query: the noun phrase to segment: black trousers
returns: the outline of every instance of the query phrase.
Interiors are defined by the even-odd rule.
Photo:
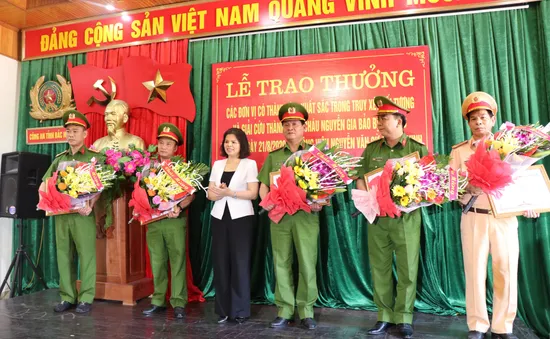
[[[216,293],[215,302],[215,312],[220,316],[227,316],[231,318],[250,316],[250,278],[251,256],[255,216],[249,216],[233,220],[231,220],[227,204],[226,206],[222,220],[211,217],[212,237],[212,250],[214,277],[214,285]]]

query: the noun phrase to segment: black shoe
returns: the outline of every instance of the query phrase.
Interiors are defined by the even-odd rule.
[[[155,313],[162,312],[166,310],[166,307],[164,306],[151,305],[151,308],[147,309],[143,311],[142,310],[142,314],[147,315],[151,315]]]
[[[84,314],[82,313],[87,313],[90,311],[91,311],[92,306],[90,303],[84,302],[80,302],[76,308],[76,312],[79,313]]]
[[[302,327],[307,328],[305,329],[312,330],[314,329],[318,326],[313,318],[305,318],[301,320],[301,323]]]
[[[477,331],[469,331],[468,334],[468,339],[483,339],[485,337],[485,333]]]
[[[367,333],[370,335],[376,335],[385,334],[388,330],[390,328],[394,326],[395,326],[395,324],[387,322],[378,321],[374,326],[374,327],[368,330]]]
[[[64,312],[75,306],[75,305],[66,301],[62,301],[54,307],[54,312]]]
[[[236,317],[235,320],[238,324],[241,324],[247,321],[248,319],[248,317]]]
[[[183,307],[175,307],[174,310],[174,314],[175,318],[180,319],[184,318],[185,314],[185,311]]]
[[[494,339],[518,339],[517,336],[512,333],[507,333],[503,334],[493,333],[492,331],[491,336],[491,338]]]
[[[413,334],[413,328],[411,324],[403,323],[399,323],[401,324],[397,324],[396,331],[398,333],[404,338],[411,338]]]
[[[228,316],[219,316],[217,323],[220,324],[226,323],[228,319]]]
[[[271,328],[286,327],[291,321],[290,319],[286,319],[281,317],[276,317],[273,322],[271,322],[270,326]]]

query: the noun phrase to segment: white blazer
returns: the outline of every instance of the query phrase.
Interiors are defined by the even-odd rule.
[[[254,215],[254,211],[252,203],[250,200],[238,199],[231,197],[224,197],[215,202],[211,212],[211,215],[217,219],[221,220],[223,216],[226,204],[228,205],[229,211],[232,219],[236,219],[247,216]],[[257,164],[254,160],[245,158],[240,161],[230,182],[229,187],[233,192],[247,191],[247,184],[253,182],[258,182],[257,178],[258,174]],[[221,183],[221,179],[228,159],[223,159],[215,162],[212,169],[209,181],[215,183],[218,187]]]

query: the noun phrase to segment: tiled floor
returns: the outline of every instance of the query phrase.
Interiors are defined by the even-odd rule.
[[[315,317],[319,325],[316,330],[310,331],[301,328],[298,323],[283,329],[272,329],[267,326],[276,315],[275,306],[252,305],[252,318],[244,324],[229,323],[218,325],[213,302],[188,305],[185,319],[175,320],[171,308],[166,313],[148,317],[142,316],[141,311],[149,306],[149,299],[142,300],[136,307],[124,306],[117,302],[95,301],[91,314],[81,315],[71,312],[60,315],[53,312],[53,307],[58,301],[58,290],[50,290],[7,300],[0,300],[0,339],[49,338],[99,338],[104,339],[127,338],[135,339],[142,338],[326,338],[334,339],[351,338],[393,339],[397,337],[390,335],[384,336],[367,336],[367,329],[377,320],[374,312],[333,309],[315,309]],[[467,333],[465,317],[445,317],[416,313],[414,325],[415,331],[414,338],[466,338]],[[517,318],[514,331],[520,339],[538,338],[538,337]]]

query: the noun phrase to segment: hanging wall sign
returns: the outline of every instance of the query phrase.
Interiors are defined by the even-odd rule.
[[[219,148],[226,130],[233,127],[241,128],[247,135],[250,143],[251,157],[261,166],[268,153],[285,145],[281,123],[278,118],[279,107],[288,102],[300,102],[310,114],[304,139],[312,145],[325,139],[330,146],[337,145],[357,156],[361,154],[368,143],[379,138],[376,114],[378,109],[373,97],[381,95],[389,97],[399,105],[411,110],[407,117],[405,133],[426,145],[432,151],[432,115],[430,81],[429,50],[427,46],[411,47],[322,54],[214,64],[212,72],[212,161],[220,159]]]
[[[23,60],[41,58],[64,54],[80,53],[85,51],[118,47],[177,39],[221,35],[238,32],[256,31],[317,24],[423,14],[450,11],[485,8],[507,5],[518,5],[541,0],[222,0],[178,4],[105,16],[91,20],[61,24],[25,30],[23,34],[24,47]]]

